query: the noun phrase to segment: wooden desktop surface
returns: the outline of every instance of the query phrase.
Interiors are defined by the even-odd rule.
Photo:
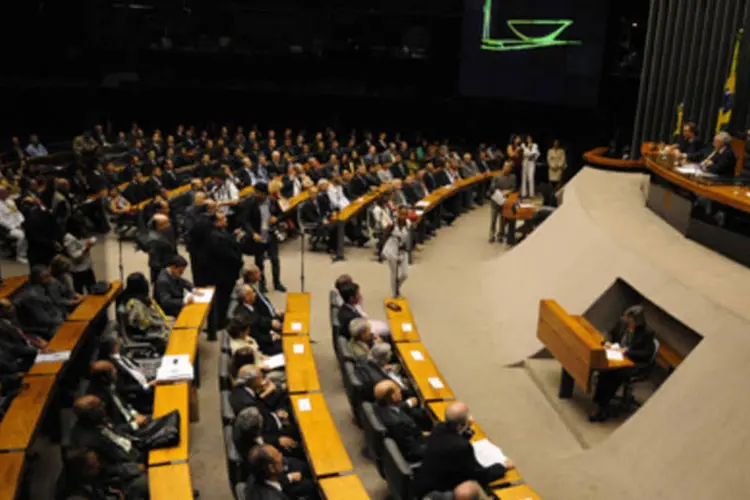
[[[392,338],[394,342],[404,342],[419,341],[420,337],[412,314],[409,307],[407,299],[385,299],[384,303],[387,317],[390,326]],[[400,307],[401,311],[394,311],[388,307],[388,303],[394,303]],[[405,325],[411,325],[411,331],[404,331]],[[407,330],[410,327],[406,326]]]
[[[90,321],[94,319],[107,308],[114,299],[122,290],[122,283],[119,281],[113,281],[108,292],[104,295],[88,295],[81,304],[76,307],[67,318],[67,321]]]
[[[71,351],[71,358],[74,357],[73,353],[78,346],[81,339],[86,333],[87,329],[91,326],[91,322],[77,321],[72,322],[65,322],[58,330],[48,345],[49,350],[55,352]],[[54,361],[56,362],[40,363],[32,365],[27,375],[56,375],[66,363],[62,361]]]
[[[310,316],[309,312],[292,312],[286,311],[284,315],[284,319],[282,327],[282,331],[283,335],[296,336],[309,335],[310,329]]]
[[[17,495],[20,481],[22,477],[22,473],[24,464],[25,452],[13,452],[0,454],[0,500],[15,500]]]
[[[307,454],[315,476],[319,478],[351,471],[354,467],[343,444],[338,430],[335,424],[322,394],[318,393],[308,394],[291,396],[292,407],[302,436]],[[309,400],[310,410],[306,411],[300,411],[300,401]]]
[[[674,184],[699,196],[707,198],[722,204],[727,205],[746,213],[750,213],[750,189],[743,186],[724,185],[699,182],[693,178],[679,173],[674,170],[676,163],[674,157],[661,158],[658,152],[652,151],[653,143],[644,143],[642,150],[647,168],[657,175]]]
[[[493,493],[501,500],[541,500],[541,498],[528,484],[524,484],[520,485],[504,488],[497,488],[493,489]]]
[[[421,342],[405,342],[395,344],[397,351],[402,363],[418,391],[422,397],[423,401],[446,400],[453,400],[455,397],[447,382],[442,376],[424,346]],[[443,387],[438,389],[431,385],[430,379],[437,379],[442,383]],[[417,361],[420,354],[422,359]]]
[[[287,297],[286,308],[285,313],[305,313],[309,315],[311,308],[311,298],[310,293],[294,292],[288,292]]]
[[[23,450],[30,446],[34,435],[40,422],[41,417],[49,401],[55,382],[55,376],[36,376],[23,378],[23,387],[18,395],[14,398],[0,425],[0,450],[6,451]]]
[[[153,417],[156,418],[169,413],[174,410],[178,410],[180,414],[180,442],[176,447],[160,449],[149,452],[148,466],[179,463],[187,461],[189,454],[189,383],[183,382],[168,385],[158,385],[154,390],[154,404]]]
[[[633,160],[626,160],[614,158],[610,158],[605,155],[609,149],[608,147],[604,146],[602,147],[598,147],[584,153],[583,157],[585,161],[592,165],[605,166],[620,168],[624,170],[642,168],[645,164],[643,159]]]
[[[182,328],[180,329],[173,329],[170,333],[165,355],[188,355],[190,358],[190,363],[193,364],[195,360],[195,356],[197,349],[200,330],[197,328]]]
[[[357,215],[375,201],[384,191],[382,189],[378,189],[370,193],[368,193],[353,200],[347,206],[332,217],[331,220],[337,222],[347,222]]]
[[[369,500],[370,498],[357,474],[347,474],[349,475],[338,476],[326,478],[319,481],[319,485],[325,500]]]
[[[318,373],[315,361],[312,351],[309,337],[303,336],[287,336],[282,339],[283,350],[286,364],[286,370],[288,385],[288,391],[291,393],[298,393],[320,391],[320,382],[318,377]]]
[[[586,330],[591,336],[594,341],[600,345],[606,341],[605,336],[584,316],[575,315],[571,317],[578,321]],[[613,360],[607,359],[607,363],[605,367],[599,368],[601,370],[610,370],[624,368],[631,368],[636,365],[626,356],[621,360]]]
[[[194,303],[183,306],[173,326],[173,329],[201,329],[203,326],[208,316],[211,307],[211,303]]]
[[[451,402],[441,401],[428,402],[427,407],[434,420],[442,421],[445,417],[445,410]],[[506,471],[506,474],[503,478],[492,483],[491,486],[498,486],[503,484],[514,483],[521,481],[523,481],[523,478],[516,468]],[[472,443],[488,438],[486,434],[478,424],[476,421],[472,425],[472,430],[475,432],[471,439]]]
[[[7,299],[11,297],[21,288],[27,284],[28,280],[28,276],[10,276],[4,278],[1,286],[0,284],[0,299]]]
[[[167,465],[149,468],[148,473],[150,500],[189,500],[193,499],[193,490],[189,465],[186,463]]]

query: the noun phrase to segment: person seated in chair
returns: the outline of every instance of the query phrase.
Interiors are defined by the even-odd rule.
[[[737,159],[732,147],[732,136],[726,132],[720,132],[713,138],[713,151],[700,164],[703,171],[719,177],[730,178],[734,177],[737,163]]]
[[[355,360],[355,368],[356,372],[363,384],[365,396],[369,399],[374,397],[374,387],[380,382],[384,380],[390,380],[396,383],[404,394],[407,400],[415,395],[408,382],[402,375],[400,365],[391,363],[392,355],[392,349],[391,345],[385,342],[377,342],[370,350],[366,357]]]
[[[300,209],[300,217],[303,223],[313,228],[314,234],[320,234],[327,240],[327,250],[333,253],[336,249],[337,228],[335,223],[331,223],[332,211],[327,197],[319,196],[318,188],[312,187],[309,190],[309,198],[302,205]]]
[[[355,359],[359,359],[367,357],[374,345],[380,341],[379,336],[373,334],[370,324],[368,320],[360,317],[361,318],[354,318],[349,324],[349,335],[350,333],[349,347]]]
[[[284,493],[279,477],[285,474],[282,455],[277,449],[269,445],[260,445],[253,448],[249,454],[248,459],[251,475],[247,481],[247,500],[293,500]]]
[[[130,332],[140,336],[146,335],[160,338],[166,341],[170,332],[169,322],[160,308],[149,293],[149,282],[141,272],[131,273],[127,278],[125,289],[117,299],[118,307],[124,316],[124,326]]]
[[[390,337],[390,330],[388,324],[382,321],[378,320],[369,319],[367,314],[362,307],[363,299],[361,294],[359,285],[352,282],[342,282],[338,290],[344,303],[339,308],[337,316],[339,321],[339,333],[348,340],[351,338],[349,330],[349,325],[352,320],[356,318],[363,318],[368,319],[373,333],[378,335],[380,338],[385,339]]]
[[[16,303],[19,318],[24,329],[28,328],[47,340],[51,339],[64,321],[66,312],[56,304],[50,290],[52,279],[49,269],[43,265],[35,265],[31,270],[29,277],[29,282],[20,293]]]
[[[636,367],[604,371],[600,372],[594,396],[594,400],[598,407],[597,411],[588,418],[592,422],[601,422],[607,420],[611,416],[610,402],[621,385],[629,379],[647,369],[654,360],[655,349],[654,334],[647,328],[643,306],[637,305],[627,309],[612,334],[613,341],[618,344],[605,343],[606,348],[620,351],[629,359],[635,363]]]
[[[261,272],[257,265],[249,265],[242,271],[241,278],[241,282],[252,287],[257,296],[256,304],[258,313],[271,320],[277,320],[283,323],[284,311],[274,307],[266,295],[262,290],[263,286],[263,277]]]
[[[150,413],[153,399],[153,389],[157,383],[155,379],[146,375],[141,367],[125,355],[121,355],[121,346],[119,340],[114,336],[108,336],[101,339],[98,359],[111,362],[117,370],[117,390],[126,396],[131,401],[144,403],[135,405],[144,413]]]
[[[263,436],[264,421],[262,415],[256,407],[249,407],[242,410],[235,418],[232,434],[234,442],[240,456],[246,458],[246,466],[249,460],[249,454],[254,447],[266,445]],[[284,473],[279,476],[279,482],[282,486],[282,490],[292,498],[316,498],[316,486],[311,480],[311,472],[305,461],[297,458],[284,456],[284,449],[276,448],[282,455]],[[247,466],[245,472],[248,476],[251,472]]]
[[[117,427],[130,432],[138,431],[150,421],[149,417],[141,413],[128,403],[125,395],[121,393],[118,383],[117,369],[111,361],[100,360],[91,363],[89,376],[90,382],[88,393],[97,396],[105,405],[108,417]],[[142,408],[151,407],[153,397],[150,395],[146,396],[142,395],[136,405]]]
[[[432,492],[425,496],[424,500],[491,500],[496,497],[487,494],[487,493],[477,481],[464,481],[451,491],[443,492]]]
[[[144,454],[139,450],[133,437],[129,434],[117,429],[108,419],[105,404],[95,395],[86,395],[79,398],[74,402],[73,409],[77,418],[77,422],[73,428],[71,439],[74,446],[94,451],[98,455],[103,477],[118,478],[123,487],[126,499],[148,499],[148,482],[144,465]]]
[[[253,359],[251,363],[266,374],[267,378],[280,387],[285,387],[287,380],[286,375],[283,369],[270,369],[263,361],[268,357],[261,350],[256,341],[251,334],[251,326],[244,317],[231,319],[226,329],[230,342],[231,355],[235,355],[237,352],[251,350]],[[247,362],[242,363],[247,365]]]
[[[193,284],[182,277],[187,267],[187,261],[180,255],[174,257],[167,268],[161,270],[154,286],[154,298],[166,315],[174,317],[178,316],[183,306],[195,302],[192,295],[186,295],[186,292],[192,292],[194,288]]]
[[[241,289],[242,301],[233,311],[233,318],[237,319],[249,325],[251,329],[251,334],[256,341],[262,352],[267,355],[274,355],[282,352],[281,337],[280,332],[283,324],[277,319],[274,319],[264,316],[259,312],[257,302],[257,295],[252,287],[248,285],[244,285]]]
[[[78,499],[101,500],[123,500],[124,496],[124,486],[117,477],[107,477],[102,471],[102,467],[98,455],[95,451],[87,449],[74,449],[65,454],[64,461],[64,482],[62,494],[57,497],[67,500]]]
[[[432,425],[423,408],[419,406],[418,400],[414,397],[404,400],[399,385],[390,380],[383,380],[375,385],[374,394],[376,403],[375,410],[378,417],[385,427],[389,436],[393,438],[405,459],[411,463],[421,461],[425,456],[426,444],[423,432],[431,429]]]
[[[50,273],[52,278],[49,287],[49,292],[57,306],[66,313],[71,311],[81,303],[84,299],[83,295],[76,292],[71,272],[72,268],[72,261],[64,255],[58,254],[50,261]]]
[[[11,302],[7,299],[0,299],[0,350],[19,361],[22,368],[29,368],[34,361],[38,353],[47,348],[47,342],[40,337],[31,333],[25,332],[17,321],[15,314],[15,308]]]
[[[434,491],[442,492],[451,491],[464,481],[473,480],[484,486],[505,476],[506,471],[514,467],[511,461],[507,460],[505,464],[495,464],[487,468],[483,467],[477,460],[470,440],[472,420],[467,404],[456,402],[447,407],[444,422],[437,423],[426,441],[422,466],[416,471],[414,480],[416,495],[420,498]]]

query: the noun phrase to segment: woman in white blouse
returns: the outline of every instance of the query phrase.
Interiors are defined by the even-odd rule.
[[[524,197],[528,196],[533,197],[535,194],[535,190],[534,186],[536,162],[540,155],[539,146],[535,143],[534,143],[531,135],[527,135],[525,143],[523,145],[522,181],[521,195]]]
[[[563,172],[567,166],[565,150],[560,145],[559,140],[554,140],[552,148],[548,149],[547,157],[547,161],[549,169],[549,181],[555,188],[555,190],[559,189],[562,179]]]

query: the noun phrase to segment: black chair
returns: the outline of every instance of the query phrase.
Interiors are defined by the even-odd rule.
[[[245,482],[239,482],[235,487],[234,492],[236,500],[247,500],[248,496],[248,488]]]
[[[634,386],[650,379],[651,375],[656,364],[656,359],[659,353],[660,343],[658,339],[654,338],[654,352],[647,366],[639,370],[622,385],[622,395],[613,398],[612,406],[621,412],[626,413],[632,413],[642,406],[642,403],[636,400],[634,394]]]
[[[232,428],[231,424],[223,427],[225,445],[227,460],[227,469],[230,483],[230,487],[234,492],[235,485],[243,480],[243,473],[242,460],[234,443]]]
[[[231,392],[227,390],[222,390],[220,393],[220,408],[223,424],[224,425],[230,425],[233,423],[236,416],[230,402],[230,398]]]
[[[229,355],[225,353],[221,353],[219,359],[219,368],[218,372],[219,378],[219,387],[220,391],[224,391],[231,390],[231,380],[230,369],[231,359]]]
[[[230,338],[226,331],[224,330],[220,331],[221,352],[226,354],[231,355]],[[230,308],[229,311],[234,310]]]
[[[348,344],[348,340],[344,337],[340,336],[336,339],[336,344],[338,348],[336,351],[337,358],[339,365],[340,372],[343,378],[344,367],[344,363],[349,362],[354,363],[355,359]]]
[[[344,385],[348,400],[357,426],[362,427],[360,409],[363,398],[364,387],[361,381],[355,372],[353,364],[348,361],[344,363],[343,380]]]
[[[414,487],[414,474],[412,468],[404,458],[394,440],[387,438],[384,440],[383,469],[391,497],[395,500],[412,500],[415,498]]]
[[[366,448],[368,456],[375,461],[377,469],[382,478],[384,475],[382,460],[384,446],[383,442],[387,434],[387,430],[380,420],[375,411],[373,404],[369,402],[363,402],[361,406],[362,424],[362,428],[365,434]]]

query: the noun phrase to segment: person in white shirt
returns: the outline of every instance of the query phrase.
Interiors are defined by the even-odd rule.
[[[560,145],[559,140],[555,140],[552,147],[547,151],[547,160],[549,171],[549,182],[558,189],[561,183],[563,173],[567,165],[566,158],[566,152]]]
[[[0,185],[0,224],[4,229],[8,231],[8,237],[15,241],[16,245],[16,258],[18,262],[27,263],[26,257],[28,245],[25,233],[22,227],[24,221],[24,217],[17,207],[13,199],[10,198],[10,193],[7,187]]]
[[[30,142],[27,146],[25,150],[28,156],[33,157],[38,157],[47,156],[48,152],[45,146],[41,144],[37,135],[33,133],[30,137]]]
[[[331,203],[332,208],[336,211],[340,211],[347,207],[350,203],[343,191],[339,178],[334,178],[334,180],[328,184],[327,194]]]
[[[534,143],[531,135],[526,135],[526,141],[522,147],[523,151],[522,172],[522,179],[521,196],[525,197],[527,196],[534,197],[535,193],[535,189],[534,185],[535,181],[535,172],[536,162],[540,155],[539,146],[535,143]]]
[[[218,172],[214,177],[214,185],[211,192],[212,196],[219,206],[219,210],[229,218],[234,212],[234,208],[240,201],[239,190],[233,181],[223,172]]]

